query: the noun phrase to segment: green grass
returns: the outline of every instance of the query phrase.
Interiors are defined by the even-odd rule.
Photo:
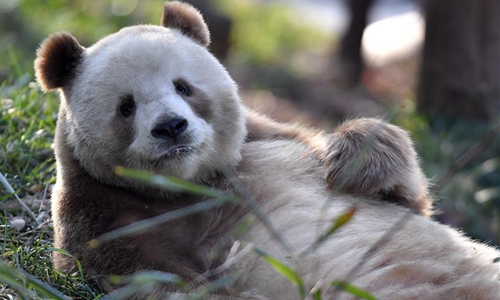
[[[498,135],[490,140],[485,148],[472,156],[472,160],[455,173],[451,178],[440,190],[435,192],[438,200],[437,207],[439,220],[465,231],[468,236],[496,245],[500,245],[500,156],[500,139]],[[415,113],[411,105],[407,105],[407,109],[399,111],[393,116],[392,121],[410,131],[414,140],[417,152],[421,158],[422,167],[426,175],[431,178],[431,183],[436,182],[453,167],[458,160],[475,145],[485,138],[494,125],[482,124],[474,124],[461,121],[446,129],[431,131],[429,122],[423,117]],[[441,124],[435,124],[436,128]]]
[[[62,274],[53,269],[51,261],[53,237],[53,229],[47,219],[50,207],[47,199],[49,187],[55,182],[55,161],[53,153],[54,134],[59,100],[55,94],[43,95],[37,88],[31,73],[23,73],[13,59],[9,70],[12,76],[0,85],[0,173],[4,174],[8,181],[15,191],[30,208],[42,224],[38,226],[37,222],[28,216],[21,206],[16,203],[12,194],[7,194],[5,187],[0,187],[0,203],[4,212],[0,221],[2,228],[1,244],[0,281],[5,282],[13,281],[7,286],[3,286],[0,291],[1,295],[34,299],[44,296],[56,300],[57,293],[50,287],[56,287],[63,295],[84,299],[96,298],[101,293],[95,284],[87,283],[80,274]],[[17,218],[21,218],[26,221],[26,226],[20,231],[14,230],[9,222]]]

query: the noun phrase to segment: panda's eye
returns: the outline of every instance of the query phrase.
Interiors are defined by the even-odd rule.
[[[134,99],[132,95],[127,95],[121,99],[121,101],[119,109],[121,114],[126,117],[130,116],[135,110],[135,104]]]
[[[179,81],[175,81],[174,84],[175,88],[179,93],[184,95],[186,96],[190,96],[190,92],[187,86],[183,83]]]

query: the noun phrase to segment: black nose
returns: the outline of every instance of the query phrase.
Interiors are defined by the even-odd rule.
[[[188,123],[186,119],[173,119],[167,122],[159,124],[151,131],[152,136],[159,139],[176,138],[186,130]]]

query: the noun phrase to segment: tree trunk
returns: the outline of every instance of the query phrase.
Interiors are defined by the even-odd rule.
[[[183,0],[183,1],[191,4],[201,12],[208,25],[211,37],[211,43],[209,46],[210,51],[220,60],[224,60],[227,58],[230,46],[230,35],[232,24],[230,17],[220,11],[213,2],[215,1],[199,0]]]
[[[345,77],[349,84],[355,84],[359,82],[364,65],[363,59],[361,53],[361,46],[363,33],[367,23],[367,17],[368,11],[374,0],[348,0],[347,3],[348,8],[351,19],[347,30],[342,39],[340,47],[340,62],[341,74]]]
[[[458,121],[463,120],[481,123],[496,120],[500,114],[500,0],[431,0],[426,2],[426,31],[422,65],[421,69],[417,108],[419,112],[429,117],[432,123],[442,123],[449,126]]]

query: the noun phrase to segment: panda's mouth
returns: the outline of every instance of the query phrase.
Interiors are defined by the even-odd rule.
[[[161,158],[166,159],[168,159],[176,157],[185,155],[194,150],[195,150],[195,148],[191,146],[183,145],[178,145],[180,146],[175,146],[167,150],[161,157]]]

